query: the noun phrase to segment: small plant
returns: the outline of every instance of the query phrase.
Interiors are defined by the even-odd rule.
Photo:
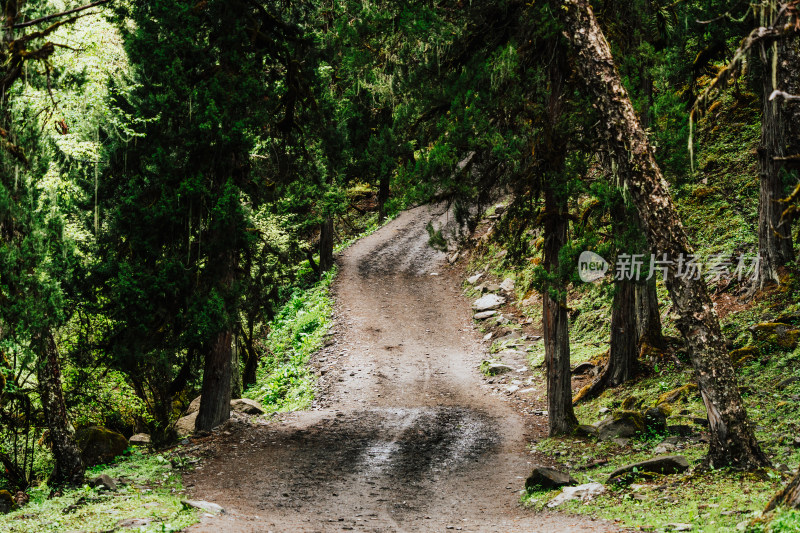
[[[428,232],[429,238],[428,244],[433,248],[442,251],[447,251],[447,241],[443,235],[441,230],[435,230],[431,221],[430,220],[426,226],[426,231]]]

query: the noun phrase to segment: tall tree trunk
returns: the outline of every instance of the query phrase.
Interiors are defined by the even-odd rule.
[[[231,355],[232,332],[227,328],[217,334],[205,359],[203,378],[201,403],[195,425],[196,431],[209,431],[230,418],[231,382]]]
[[[383,222],[386,218],[385,205],[389,198],[390,190],[390,175],[388,172],[384,172],[381,176],[379,180],[378,202],[379,214],[379,223]]]
[[[201,403],[195,425],[197,431],[209,431],[230,418],[233,324],[229,321],[212,340],[205,358],[201,394]],[[212,240],[219,248],[219,253],[215,254],[218,272],[218,280],[220,291],[228,300],[233,289],[237,267],[237,254],[235,239],[235,222],[232,216],[225,227],[217,232]],[[226,300],[226,305],[232,304]]]
[[[244,342],[244,348],[246,355],[246,359],[242,379],[244,389],[256,384],[257,376],[258,359],[253,342],[253,324],[251,320],[249,327],[249,333],[246,334],[243,328],[240,333]]]
[[[647,232],[650,246],[655,254],[666,254],[673,262],[668,264],[665,282],[678,316],[677,325],[687,342],[701,393],[708,415],[710,435],[708,463],[715,467],[729,465],[744,469],[760,468],[770,463],[753,435],[739,391],[737,380],[728,357],[716,312],[709,297],[704,280],[678,274],[678,259],[693,254],[692,249],[646,135],[640,125],[615,65],[610,49],[587,0],[564,0],[555,10],[563,23],[567,38],[571,41],[575,57],[574,67],[590,93],[601,118],[598,134],[616,160],[623,180]]]
[[[800,470],[788,484],[788,485],[772,498],[764,511],[771,511],[778,507],[783,507],[787,508],[800,509]]]
[[[543,329],[547,378],[547,387],[549,432],[551,436],[571,433],[578,424],[572,405],[570,354],[568,326],[568,313],[566,303],[566,292],[563,282],[557,281],[545,289],[543,296]],[[556,279],[560,279],[558,254],[567,241],[567,231],[568,221],[565,216],[563,203],[558,201],[551,187],[545,189],[544,254],[544,267],[548,273]]]
[[[615,289],[613,298],[612,309],[609,357],[601,375],[577,394],[573,400],[574,404],[594,398],[608,388],[618,386],[632,378],[638,366],[639,345],[637,295],[638,288],[641,284],[635,279],[615,279]],[[624,237],[631,222],[630,212],[620,196],[612,211],[614,233],[620,243],[617,248],[622,251],[627,244]]]
[[[233,336],[231,352],[231,398],[242,398],[242,380],[241,363],[240,358],[242,350],[241,351],[242,344],[240,336],[234,333]]]
[[[49,481],[52,486],[69,485],[81,485],[84,480],[85,469],[78,446],[75,441],[75,431],[68,417],[63,395],[60,364],[58,351],[54,337],[51,331],[44,331],[35,340],[40,358],[37,365],[38,388],[46,422],[49,431],[55,465]]]
[[[764,68],[762,84],[762,106],[761,143],[758,150],[759,172],[759,223],[758,227],[759,251],[758,276],[754,284],[753,290],[760,289],[773,282],[779,282],[778,268],[790,263],[793,259],[792,239],[789,224],[781,224],[781,216],[784,208],[780,201],[786,196],[782,178],[782,162],[780,158],[784,157],[787,131],[782,105],[778,99],[770,100],[770,96],[775,88],[784,88],[781,83],[778,87],[773,86],[773,76],[772,63],[773,55],[783,56],[787,48],[785,40],[779,40],[773,45],[760,44],[760,54]],[[777,79],[780,70],[776,74]]]
[[[650,346],[657,348],[664,348],[665,342],[662,331],[662,327],[657,293],[656,290],[656,279],[654,275],[650,280],[646,280],[636,284],[635,293],[636,321],[637,333],[640,345],[640,349]]]
[[[327,272],[332,268],[334,263],[333,256],[334,228],[334,222],[332,217],[328,217],[321,225],[319,248],[320,257],[319,260],[319,266],[320,274]]]

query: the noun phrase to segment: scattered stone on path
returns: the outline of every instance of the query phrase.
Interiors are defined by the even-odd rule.
[[[215,503],[205,501],[197,500],[181,500],[182,504],[188,507],[196,508],[210,513],[219,514],[225,513],[225,510],[219,505]]]
[[[515,287],[515,281],[511,278],[505,278],[500,285],[500,290],[508,294],[513,294]]]
[[[520,388],[519,386],[515,385],[510,385],[506,390],[507,394],[513,394],[517,392]]]
[[[608,482],[613,482],[618,481],[626,474],[634,472],[634,470],[638,473],[654,473],[667,475],[686,471],[689,467],[688,459],[685,456],[677,455],[667,456],[659,457],[631,464],[618,468],[609,475]]]
[[[466,280],[468,284],[474,285],[482,278],[483,274],[482,272],[474,275],[470,277]]]
[[[606,492],[606,488],[600,483],[589,483],[572,487],[565,487],[559,495],[549,501],[545,506],[552,508],[571,500],[579,499],[585,502],[590,500]]]
[[[532,472],[525,482],[525,487],[532,490],[547,489],[553,489],[564,486],[577,484],[577,481],[567,473],[549,467],[538,465],[534,465]]]
[[[630,438],[641,432],[645,429],[644,417],[638,411],[618,411],[597,424],[598,436],[600,440],[611,440],[615,438]]]
[[[453,264],[458,260],[460,256],[460,252],[456,251],[458,252],[456,252],[448,258],[448,262],[451,264]]]
[[[496,310],[488,310],[490,311],[485,311],[477,313],[472,317],[476,320],[484,320],[492,317],[498,314]]]
[[[500,363],[490,363],[486,368],[486,373],[493,376],[510,372],[514,369],[511,366]]]
[[[117,491],[117,486],[115,482],[111,477],[106,474],[103,474],[95,478],[90,481],[90,486],[97,488],[103,488],[113,492]]]
[[[474,302],[472,306],[475,311],[479,312],[497,309],[506,303],[506,298],[493,294],[487,294]]]
[[[231,409],[238,412],[250,415],[261,415],[265,413],[265,411],[259,402],[251,399],[243,398],[235,399],[230,401]]]

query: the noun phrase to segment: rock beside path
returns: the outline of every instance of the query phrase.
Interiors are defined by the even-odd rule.
[[[567,473],[559,471],[555,469],[543,466],[537,465],[533,469],[531,474],[525,482],[525,487],[528,489],[538,490],[543,489],[552,489],[564,486],[577,484],[577,481]]]
[[[477,312],[487,311],[497,309],[506,303],[506,298],[493,294],[488,294],[473,302],[472,308]]]
[[[561,493],[547,503],[547,507],[552,508],[571,500],[579,499],[585,502],[590,500],[606,492],[606,488],[600,483],[589,483],[573,487],[565,487]]]
[[[245,398],[240,398],[238,399],[231,400],[231,409],[238,412],[250,415],[261,415],[266,412],[263,408],[260,403],[254,400]]]
[[[654,473],[667,475],[684,472],[689,468],[689,464],[688,460],[685,456],[677,455],[659,457],[631,464],[618,468],[609,475],[608,482],[617,481],[626,474],[634,472],[641,473]]]
[[[225,509],[219,505],[215,503],[199,500],[181,500],[181,503],[186,506],[202,510],[203,511],[214,514],[220,514],[225,513]]]

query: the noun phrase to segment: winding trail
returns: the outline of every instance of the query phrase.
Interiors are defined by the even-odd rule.
[[[269,424],[223,431],[218,438],[218,452],[199,470],[185,476],[194,498],[220,503],[228,512],[190,528],[190,532],[399,531],[616,531],[612,524],[587,518],[524,509],[519,506],[519,492],[530,469],[531,454],[525,448],[531,436],[542,437],[530,416],[521,416],[511,403],[489,392],[477,368],[485,350],[471,322],[469,306],[459,292],[459,281],[445,271],[445,255],[428,247],[425,225],[436,213],[435,208],[423,207],[408,211],[371,236],[358,242],[339,257],[340,273],[335,284],[336,324],[332,343],[315,358],[314,364],[320,373],[320,397],[311,411],[283,415]]]

